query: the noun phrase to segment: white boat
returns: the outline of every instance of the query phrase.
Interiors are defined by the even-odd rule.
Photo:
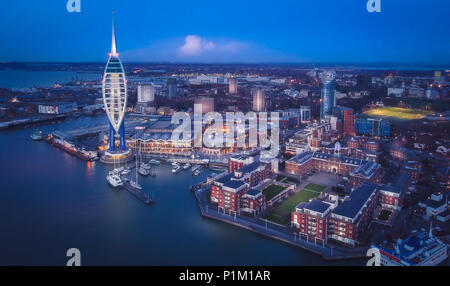
[[[118,168],[113,169],[113,173],[117,175],[120,175],[124,170],[124,168],[122,167]]]
[[[110,185],[114,187],[118,187],[123,185],[123,183],[119,176],[114,174],[110,174],[107,176],[107,180]]]
[[[173,167],[172,172],[173,173],[177,174],[178,173],[182,170],[182,167],[178,165],[177,165]]]
[[[143,176],[148,176],[150,174],[149,170],[146,169],[142,167],[139,167],[138,169],[138,173]]]
[[[126,175],[130,173],[131,172],[130,168],[126,167],[126,169],[125,167],[121,173],[122,175]]]
[[[145,163],[141,162],[140,166],[141,168],[149,170],[151,167],[150,165]]]
[[[130,185],[134,188],[141,190],[142,190],[142,186],[137,182],[133,180],[131,180],[130,183]]]
[[[44,136],[42,131],[37,131],[33,133],[30,136],[31,139],[35,141],[39,141],[43,139]]]
[[[179,163],[175,162],[173,162],[170,164],[174,167],[179,166]]]
[[[194,165],[192,168],[192,172],[194,172],[201,169],[201,165]]]
[[[190,165],[192,164],[188,163],[183,165],[183,169],[186,170],[190,168],[192,166]]]
[[[152,161],[151,159],[149,163],[155,165],[160,165],[161,163],[161,162],[155,159],[152,159]]]
[[[194,176],[198,176],[200,173],[200,169],[198,169],[194,171],[193,174]]]

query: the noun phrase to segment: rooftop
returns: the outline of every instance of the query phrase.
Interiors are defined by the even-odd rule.
[[[354,190],[341,204],[333,210],[333,214],[339,215],[353,219],[356,218],[360,211],[365,205],[376,191],[377,190],[377,186],[373,184],[369,183],[363,183],[360,187]]]
[[[252,196],[256,196],[262,193],[260,190],[253,189],[249,189],[251,190],[248,190],[246,194]]]
[[[316,212],[321,213],[325,213],[331,206],[328,204],[316,199],[314,199],[302,207],[305,209],[307,209]],[[301,205],[297,206],[300,207],[300,206]]]
[[[224,188],[225,187],[232,189],[238,189],[244,185],[245,185],[245,182],[238,180],[230,180],[224,184]]]

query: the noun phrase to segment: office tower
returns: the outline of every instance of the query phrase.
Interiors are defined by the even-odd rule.
[[[138,103],[146,103],[153,102],[155,98],[155,87],[152,85],[138,85],[137,89],[138,99]]]
[[[263,112],[266,111],[266,105],[264,91],[261,89],[256,89],[254,90],[253,91],[253,111],[259,112]]]
[[[168,98],[175,98],[177,95],[177,79],[175,78],[171,78],[167,79],[167,90]]]
[[[300,109],[300,119],[301,123],[306,123],[310,121],[311,119],[311,107],[309,106],[301,106]]]
[[[237,92],[237,79],[235,78],[230,78],[229,81],[229,93],[232,94],[236,94]]]
[[[114,20],[114,16],[113,14],[112,37],[112,45],[111,50],[104,74],[102,84],[102,92],[105,109],[110,123],[109,142],[109,146],[108,151],[116,151],[115,142],[116,135],[120,138],[120,151],[126,151],[127,147],[126,148],[124,125],[124,119],[127,103],[127,84],[124,70],[117,51],[116,38]]]
[[[325,119],[325,117],[331,115],[332,113],[332,109],[336,106],[335,87],[335,79],[336,75],[335,72],[328,71],[326,72],[321,73],[322,86],[321,95],[321,107],[320,114],[321,119]]]

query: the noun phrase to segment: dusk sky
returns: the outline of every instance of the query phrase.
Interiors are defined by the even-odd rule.
[[[365,0],[256,0],[224,1],[202,0],[181,1],[153,0],[81,0],[82,13],[67,13],[65,0],[0,0],[0,61],[104,61],[111,46],[111,11],[116,10],[116,18],[118,49],[123,61],[168,62],[300,62],[355,63],[378,62],[413,63],[449,65],[450,61],[450,0],[381,0],[382,13],[367,13]]]

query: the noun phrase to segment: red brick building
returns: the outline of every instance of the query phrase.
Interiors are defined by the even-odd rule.
[[[218,205],[219,210],[231,214],[235,214],[239,213],[241,204],[241,198],[246,192],[249,188],[248,184],[242,181],[238,180],[231,180],[231,179],[223,183],[216,182],[212,185],[211,190],[211,201],[216,202]]]
[[[266,200],[265,195],[263,195],[262,191],[253,189],[250,189],[242,196],[241,201],[241,211],[243,211],[252,214],[257,215],[262,212],[266,209]]]
[[[259,162],[253,162],[238,169],[212,182],[211,187],[210,198],[213,203],[217,203],[220,211],[232,214],[239,214],[241,210],[250,213],[257,214],[265,209],[265,197],[261,192],[259,193],[251,188],[257,186],[265,180],[270,175],[271,169],[271,164]],[[235,162],[232,164],[246,164],[242,162]],[[236,165],[231,165],[232,170]],[[242,161],[249,160],[247,158]]]
[[[351,179],[356,183],[365,181],[376,182],[380,171],[380,165],[374,162],[356,158],[352,158],[336,154],[330,154],[319,152],[315,152],[307,151],[296,156],[287,161],[286,162],[286,172],[296,175],[301,176],[311,172],[313,170],[327,172],[349,177]]]
[[[410,185],[412,179],[410,174],[401,172],[395,177],[393,185],[379,185],[380,203],[382,207],[389,208],[395,210],[401,210],[403,201],[406,191]]]
[[[258,185],[262,182],[269,177],[271,170],[271,164],[267,163],[254,162],[234,172],[234,176],[235,178],[244,180],[252,188]]]
[[[372,218],[373,213],[378,203],[378,196],[377,187],[375,184],[365,183],[356,189],[338,206],[332,211],[329,223],[329,235],[328,237],[341,242],[350,246],[355,246],[359,244]]]
[[[239,156],[234,156],[229,159],[228,164],[228,172],[231,173],[242,168],[247,165],[251,164],[254,160],[253,157],[248,156],[244,155],[237,155]]]
[[[307,203],[305,202],[300,203],[296,208],[294,212],[291,213],[291,225],[299,231],[299,235],[303,238],[312,241],[317,242],[317,240],[322,241],[322,245],[326,242],[328,235],[328,222],[332,207],[331,205],[325,202],[315,199]]]

